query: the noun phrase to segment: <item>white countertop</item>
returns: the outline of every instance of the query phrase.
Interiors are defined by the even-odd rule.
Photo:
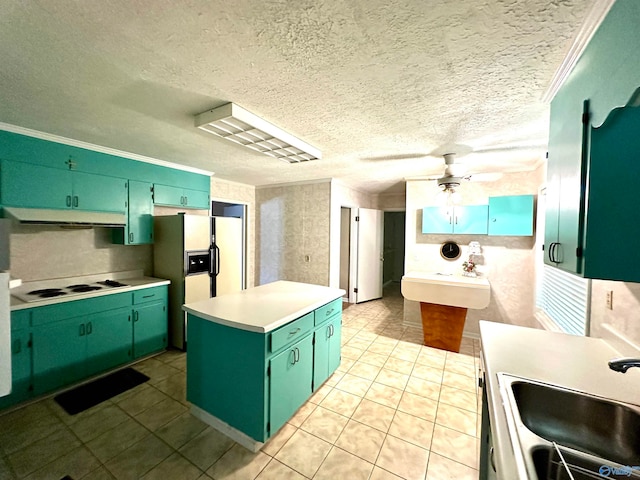
[[[622,356],[602,339],[577,336],[485,321],[480,321],[480,328],[482,347],[482,359],[485,371],[489,413],[494,435],[495,458],[499,479],[510,480],[517,478],[513,447],[510,440],[507,422],[497,381],[497,373],[502,372],[637,405],[640,401],[640,369],[634,367],[624,374],[612,371],[608,366],[608,360]]]
[[[25,302],[13,296],[10,299],[10,305],[11,311],[33,308],[49,305],[107,295],[127,292],[157,286],[170,284],[170,280],[144,276],[142,270],[116,272],[65,278],[64,284],[83,283],[88,283],[110,279],[120,281],[128,285],[121,287],[109,288],[67,296],[63,296],[47,298],[33,302]],[[53,282],[58,282],[62,279],[54,279],[50,280],[42,280],[30,282],[23,282],[19,289],[26,291],[30,291],[43,288],[47,288]]]
[[[330,302],[343,296],[346,292],[340,289],[310,284],[286,281],[278,281],[238,292],[184,305],[182,310],[199,317],[217,323],[235,328],[261,333],[269,332]]]

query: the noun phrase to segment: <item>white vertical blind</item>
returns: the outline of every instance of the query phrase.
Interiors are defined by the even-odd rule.
[[[544,264],[542,275],[542,282],[541,289],[537,292],[536,301],[537,307],[543,310],[550,319],[564,332],[576,335],[588,335],[588,325],[591,290],[591,281]]]

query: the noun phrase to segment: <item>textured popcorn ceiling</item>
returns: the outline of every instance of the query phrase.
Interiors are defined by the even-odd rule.
[[[214,172],[219,178],[257,185],[335,177],[358,189],[371,192],[402,191],[405,177],[441,173],[443,159],[424,156],[430,153],[488,151],[459,157],[471,173],[531,169],[546,151],[549,107],[540,101],[594,0],[469,0],[235,1],[105,0],[99,1],[3,0],[0,4],[0,121]],[[321,149],[323,160],[290,166],[194,128],[194,115],[232,101]],[[538,146],[530,149],[503,150],[512,145]]]

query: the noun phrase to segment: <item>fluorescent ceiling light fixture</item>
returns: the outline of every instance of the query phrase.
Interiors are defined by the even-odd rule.
[[[322,155],[319,150],[233,103],[229,103],[197,115],[195,119],[195,125],[201,129],[275,158],[291,163],[297,163],[320,159]]]

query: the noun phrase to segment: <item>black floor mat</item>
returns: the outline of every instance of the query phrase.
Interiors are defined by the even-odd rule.
[[[54,399],[68,414],[74,415],[92,407],[149,380],[150,378],[132,368],[126,368],[56,396]]]

